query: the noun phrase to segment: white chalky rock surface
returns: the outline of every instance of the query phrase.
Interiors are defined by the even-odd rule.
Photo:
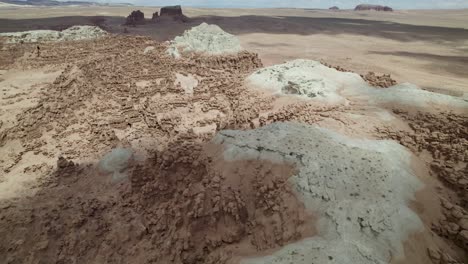
[[[198,79],[194,76],[192,74],[184,75],[179,73],[175,73],[176,79],[175,83],[177,84],[175,85],[180,85],[180,87],[184,90],[185,94],[187,94],[192,95],[194,91],[194,87],[195,89],[198,85]]]
[[[350,85],[355,86],[368,86],[365,82],[359,75],[352,73],[343,73],[327,67],[316,61],[300,59],[272,66],[257,70],[247,78],[247,82],[257,87],[264,88],[269,90],[277,94],[288,94],[311,98],[316,98],[320,100],[335,102],[344,101],[344,98],[338,94],[338,90]]]
[[[349,98],[360,98],[369,102],[370,103],[394,103],[404,105],[423,107],[431,107],[434,105],[462,108],[468,108],[468,100],[467,98],[451,96],[449,95],[431,92],[424,90],[413,84],[407,83],[403,83],[384,89],[369,87],[362,90],[354,90],[350,89],[343,91],[343,94],[349,93]]]
[[[98,27],[92,26],[73,26],[69,28],[62,31],[48,30],[36,30],[20,32],[0,33],[0,36],[4,37],[8,37],[7,43],[18,43],[22,41],[26,43],[33,42],[53,42],[64,41],[79,40],[99,38],[108,34],[107,32],[103,30]]]
[[[196,52],[205,53],[211,55],[218,55],[223,54],[236,53],[243,50],[237,37],[222,30],[219,26],[203,23],[188,30],[187,30],[180,36],[175,37],[167,51],[171,55],[176,58],[181,57],[180,53],[187,52]]]
[[[402,243],[410,233],[421,230],[423,226],[418,216],[408,208],[407,202],[412,199],[414,192],[422,187],[422,183],[412,174],[409,163],[410,154],[405,148],[393,141],[353,139],[323,128],[295,123],[275,123],[264,127],[248,131],[238,131],[230,130],[222,131],[215,137],[214,142],[225,144],[224,158],[228,160],[251,159],[264,159],[276,162],[290,161],[296,163],[299,173],[291,177],[290,181],[307,208],[318,217],[318,235],[287,246],[269,256],[250,259],[245,259],[243,263],[255,264],[264,263],[293,263],[297,264],[324,263],[389,263],[391,259],[403,255]]]
[[[405,105],[426,107],[435,104],[445,106],[468,108],[468,99],[461,97],[455,97],[423,90],[416,86],[408,83],[401,84],[384,89],[370,86],[357,74],[348,72],[341,72],[323,65],[319,62],[311,60],[298,59],[281,64],[259,69],[248,77],[246,81],[249,85],[263,89],[269,90],[277,94],[286,94],[298,96],[331,103],[345,103],[349,101],[358,100],[365,101],[371,104],[394,103]]]
[[[105,155],[99,163],[99,167],[102,172],[112,173],[112,177],[113,181],[127,178],[127,174],[124,172],[127,168],[130,161],[133,155],[132,151],[130,149],[122,148],[115,148]]]
[[[145,48],[143,52],[145,54],[147,54],[154,50],[156,48],[153,46],[149,46]]]

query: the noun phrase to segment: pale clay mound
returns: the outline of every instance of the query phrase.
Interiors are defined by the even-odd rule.
[[[247,82],[259,87],[270,90],[276,94],[284,94],[297,95],[306,98],[314,98],[325,101],[334,102],[339,102],[345,99],[338,94],[338,90],[346,85],[353,86],[365,86],[366,84],[357,74],[345,72],[339,72],[323,65],[316,61],[299,59],[282,64],[272,66],[257,70],[247,78]]]
[[[62,31],[48,30],[36,30],[20,32],[0,33],[0,36],[7,37],[7,43],[18,43],[23,42],[27,43],[40,42],[48,42],[69,41],[76,40],[93,39],[101,37],[107,35],[108,33],[98,27],[92,26],[73,26]]]
[[[213,55],[230,54],[243,51],[238,38],[224,31],[218,25],[210,25],[206,23],[204,23],[185,31],[181,36],[177,36],[171,43],[167,53],[176,58],[180,57],[182,52],[195,52]]]
[[[277,94],[289,94],[321,101],[335,103],[342,103],[350,100],[364,100],[374,104],[391,103],[396,103],[411,106],[429,106],[433,104],[464,108],[468,108],[468,103],[466,99],[427,91],[423,90],[416,86],[408,83],[401,84],[393,86],[388,89],[379,89],[369,85],[357,74],[349,72],[343,72],[327,67],[316,61],[300,59],[257,70],[247,78],[247,83],[257,87],[269,90]]]
[[[270,256],[246,261],[243,263],[330,263],[332,258],[334,263],[389,263],[393,257],[403,257],[403,243],[411,232],[422,230],[422,224],[418,216],[408,208],[407,203],[413,196],[414,192],[422,186],[418,179],[412,175],[409,162],[411,154],[400,145],[392,141],[359,140],[350,138],[322,128],[292,123],[275,123],[264,127],[248,131],[221,131],[213,141],[227,145],[223,156],[228,160],[266,160],[279,163],[292,162],[298,166],[299,172],[292,177],[290,181],[305,204],[319,218],[317,224],[319,235],[288,246]],[[293,250],[298,254],[290,254]]]

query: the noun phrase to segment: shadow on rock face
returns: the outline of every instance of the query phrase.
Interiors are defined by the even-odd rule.
[[[135,10],[137,11],[132,11],[131,14],[128,15],[125,22],[125,25],[132,25],[134,26],[138,24],[144,24],[145,22],[145,20],[144,13],[139,10]]]
[[[273,249],[314,234],[313,218],[305,210],[304,206],[295,196],[286,180],[295,173],[294,165],[290,164],[250,159],[234,161],[225,161],[223,157],[224,146],[212,144],[185,144],[180,142],[170,145],[166,153],[159,153],[148,163],[135,169],[132,175],[132,193],[138,197],[139,204],[146,212],[144,216],[147,221],[151,221],[156,229],[162,232],[160,236],[154,237],[152,241],[161,251],[161,260],[167,260],[167,256],[173,256],[177,263],[193,263],[199,260],[205,263],[223,263],[232,257],[246,256]]]
[[[62,157],[58,161],[57,170],[46,179],[35,196],[0,204],[0,235],[4,238],[0,243],[0,255],[4,256],[8,263],[28,263],[29,258],[39,261],[68,263],[75,261],[82,263],[129,263],[136,260],[140,263],[225,263],[234,259],[271,250],[315,233],[312,217],[304,211],[304,206],[296,198],[286,180],[296,172],[292,165],[254,160],[225,162],[221,154],[222,146],[185,142],[178,142],[139,165],[131,165],[132,153],[129,149],[114,149],[107,153],[98,164],[78,164]],[[121,175],[124,169],[129,171],[131,181],[121,179],[117,182],[109,180],[102,172]]]

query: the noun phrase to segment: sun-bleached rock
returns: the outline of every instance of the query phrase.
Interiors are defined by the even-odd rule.
[[[254,130],[240,131],[232,130],[220,131],[213,141],[225,145],[224,158],[228,160],[267,160],[271,162],[291,162],[296,164],[298,172],[289,179],[306,208],[319,218],[317,225],[319,235],[288,245],[269,256],[250,259],[245,259],[243,263],[257,264],[262,263],[330,263],[330,258],[335,263],[361,263],[365,264],[388,263],[394,258],[400,257],[404,254],[403,243],[412,232],[420,231],[423,226],[418,216],[408,206],[407,202],[412,199],[414,194],[423,184],[412,173],[409,160],[411,155],[404,147],[393,141],[354,139],[324,128],[296,123],[275,123]],[[298,254],[289,254],[293,250]]]
[[[169,48],[168,53],[175,57],[177,57],[186,52],[191,52],[202,53],[210,55],[216,55],[237,53],[243,50],[237,37],[222,30],[219,26],[204,23],[185,31],[181,36],[177,36],[171,43]]]
[[[7,43],[36,42],[50,42],[67,41],[88,39],[92,39],[102,37],[107,35],[107,32],[98,27],[92,26],[73,26],[62,31],[48,30],[36,30],[20,32],[0,33],[0,36],[7,37]]]

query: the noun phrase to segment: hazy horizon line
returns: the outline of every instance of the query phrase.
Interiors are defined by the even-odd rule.
[[[265,7],[243,6],[214,6],[192,5],[180,5],[182,8],[187,7],[194,8],[217,9],[299,9],[322,10],[329,10],[329,8],[313,7],[286,7],[282,6],[274,7]],[[430,8],[431,7],[421,8],[391,8],[395,11],[402,10],[463,10],[468,9],[468,7],[450,8],[440,8],[436,7]],[[123,3],[106,3],[110,6],[118,6],[123,4],[127,4],[134,7],[164,7],[170,5],[136,5],[129,3],[121,2]],[[354,8],[341,8],[338,10],[354,10]],[[362,12],[384,12],[380,11],[368,10]],[[75,1],[77,0],[70,0]]]

